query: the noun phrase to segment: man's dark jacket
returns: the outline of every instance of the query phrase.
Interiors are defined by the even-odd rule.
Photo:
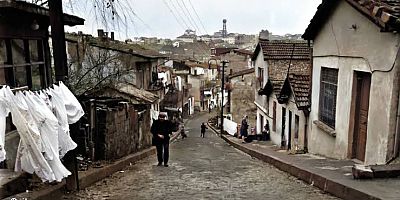
[[[154,145],[155,145],[162,142],[168,142],[170,138],[169,134],[170,135],[172,134],[173,126],[172,122],[171,122],[167,120],[157,120],[153,121],[153,124],[151,128],[151,132],[153,135],[153,141]],[[158,135],[159,134],[164,135],[164,139],[159,138]]]

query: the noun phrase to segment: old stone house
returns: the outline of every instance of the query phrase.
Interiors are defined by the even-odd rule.
[[[256,126],[256,115],[255,115],[257,108],[254,102],[255,98],[254,93],[254,86],[256,82],[256,78],[254,72],[254,68],[246,69],[230,73],[227,77],[228,83],[227,82],[228,89],[227,87],[228,93],[228,103],[224,112],[232,114],[232,120],[240,125],[242,119],[244,115],[247,115],[249,120],[249,124],[252,128]]]
[[[130,84],[120,84],[116,87],[107,86],[96,90],[90,91],[83,99],[83,104],[85,105],[87,116],[86,116],[90,129],[87,134],[86,143],[82,143],[79,149],[79,153],[94,160],[114,160],[146,148],[151,147],[151,138],[150,127],[152,119],[151,107],[155,107],[158,102],[158,96],[145,90],[137,88]]]
[[[185,63],[190,67],[190,73],[188,77],[188,81],[191,85],[190,95],[194,97],[194,104],[195,110],[199,111],[208,110],[214,96],[215,98],[218,93],[212,89],[215,87],[218,74],[217,68],[214,64],[209,66],[207,63],[203,63],[191,62],[189,61]],[[209,91],[212,93],[211,97],[205,95],[204,91]],[[217,102],[213,102],[215,106]]]
[[[400,103],[399,99],[400,77],[400,53],[399,18],[400,12],[398,8],[400,0],[386,1],[369,0],[365,1],[353,0],[323,0],[305,32],[302,37],[313,42],[312,104],[311,109],[309,130],[310,134],[308,147],[310,152],[340,159],[355,159],[367,164],[385,164],[398,156],[399,148],[399,119]]]
[[[255,104],[257,107],[257,125],[256,133],[260,135],[267,123],[269,127],[271,141],[275,144],[289,150],[302,150],[306,148],[308,112],[309,107],[308,100],[311,63],[310,50],[306,41],[284,41],[276,40],[270,41],[261,39],[258,44],[253,55],[252,59],[255,66],[255,73],[257,78],[255,96]]]
[[[158,103],[162,101],[165,95],[168,91],[163,83],[158,76],[158,66],[164,61],[164,56],[135,44],[129,44],[114,40],[106,35],[104,31],[99,30],[98,37],[94,37],[80,33],[76,34],[66,34],[68,59],[70,78],[70,85],[77,95],[82,95],[88,91],[105,86],[116,86],[121,83],[126,83],[131,84],[137,88],[146,90],[156,94],[159,98]],[[151,109],[159,111],[158,104],[151,108]]]
[[[174,60],[170,60],[164,64],[171,69],[173,76],[173,89],[165,98],[164,105],[170,107],[176,108],[182,112],[182,116],[185,117],[194,114],[194,98],[189,91],[192,89],[192,84],[188,82],[191,70],[191,68],[182,61]]]
[[[51,67],[51,56],[49,44],[49,32],[48,30],[50,22],[48,9],[37,5],[21,1],[0,1],[0,85],[8,85],[12,88],[17,88],[33,90],[38,90],[48,87],[53,84],[54,79]],[[13,169],[19,141],[19,136],[15,128],[12,124],[11,119],[7,118],[5,141],[5,148],[7,152],[7,158],[4,163],[0,163],[1,168],[6,168]],[[64,14],[64,24],[70,26],[83,25],[84,19],[72,15]]]

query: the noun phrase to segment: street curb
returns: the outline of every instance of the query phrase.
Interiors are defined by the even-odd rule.
[[[256,150],[250,149],[241,144],[231,140],[225,135],[220,136],[229,144],[238,149],[250,155],[251,156],[268,163],[274,166],[280,170],[288,173],[302,180],[306,183],[317,187],[323,191],[331,194],[337,197],[344,199],[352,200],[356,199],[371,200],[377,200],[381,198],[379,198],[363,192],[351,187],[349,187],[343,184],[328,178],[322,175],[311,172],[298,166],[294,163],[289,162],[274,156],[262,153]],[[208,124],[208,125],[216,134],[220,133],[216,129]]]
[[[125,168],[131,164],[154,154],[156,154],[156,147],[151,147],[141,151],[124,157],[118,160],[114,161],[114,163],[106,165],[102,168],[90,171],[83,171],[79,173],[79,185],[81,190]],[[59,199],[64,194],[65,180],[60,183],[45,188],[37,191],[33,191],[22,193],[17,194],[3,199],[3,200],[18,199],[40,200],[45,199]],[[179,135],[179,130],[171,136],[171,142],[177,139]]]
[[[156,153],[155,147],[151,147],[144,150],[127,156],[120,159],[111,164],[107,165],[102,168],[97,169],[92,171],[86,171],[80,172],[79,177],[79,185],[81,190],[111,175],[116,172],[121,170],[125,168],[131,164]],[[65,185],[65,181],[62,182],[57,184],[58,185],[51,186],[41,190],[30,192],[22,193],[9,197],[3,199],[27,199],[31,200],[42,199],[59,199],[64,192],[63,190]]]

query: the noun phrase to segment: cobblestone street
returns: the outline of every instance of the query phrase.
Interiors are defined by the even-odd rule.
[[[308,199],[312,200],[331,199],[337,199],[327,194],[324,194],[319,190],[266,164],[243,153],[230,146],[209,130],[206,133],[206,138],[200,138],[200,123],[206,121],[207,116],[203,115],[195,119],[188,121],[186,128],[189,132],[187,138],[183,140],[179,139],[171,145],[169,167],[156,166],[156,156],[149,157],[135,164],[88,188],[77,193],[65,195],[63,199],[180,199],[184,200],[191,199]]]

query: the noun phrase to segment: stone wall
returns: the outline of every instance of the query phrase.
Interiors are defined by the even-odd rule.
[[[257,113],[257,109],[254,103],[255,98],[254,95],[255,73],[250,73],[252,74],[247,74],[243,76],[236,77],[230,80],[233,85],[233,89],[231,92],[231,111],[233,119],[236,123],[240,124],[243,117],[246,114],[249,118],[249,134],[252,127],[255,127],[256,123]]]
[[[98,130],[95,140],[96,145],[95,156],[96,160],[114,160],[151,146],[150,121],[150,111],[144,111],[139,113],[134,109],[133,105],[122,104],[114,108],[99,109],[97,110]]]

